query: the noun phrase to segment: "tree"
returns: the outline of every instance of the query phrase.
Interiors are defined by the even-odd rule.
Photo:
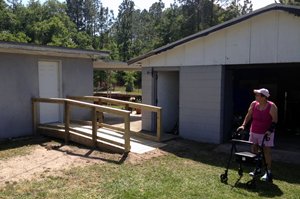
[[[135,73],[133,72],[127,71],[125,72],[125,76],[124,78],[125,82],[126,92],[132,92],[134,88],[134,83],[136,79],[134,75]]]
[[[96,25],[97,11],[99,8],[99,1],[97,0],[84,0],[83,5],[83,9],[84,25],[84,29],[88,35],[93,36],[95,36],[96,31],[95,29]]]
[[[134,2],[131,0],[123,0],[123,1],[119,7],[118,20],[117,18],[116,25],[116,41],[118,46],[119,52],[119,56],[121,60],[122,61],[126,61],[132,58],[131,50],[132,44],[132,38],[133,34],[132,29],[133,22]]]
[[[299,7],[300,3],[300,0],[279,0],[279,3],[283,4],[292,5],[298,5]]]
[[[82,31],[80,30],[85,30],[84,10],[84,0],[66,0],[67,6],[67,14],[76,25],[77,29],[77,30]]]
[[[4,0],[0,0],[0,31],[2,31],[7,30],[10,26],[10,15],[7,8],[8,6],[5,2]]]
[[[15,34],[13,34],[8,31],[0,31],[0,41],[12,41],[17,42],[28,43],[30,40],[31,39],[24,34],[26,33],[20,32],[19,32]]]

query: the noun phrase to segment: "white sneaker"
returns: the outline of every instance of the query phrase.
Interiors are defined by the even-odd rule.
[[[256,168],[256,169],[248,174],[251,176],[256,176],[260,174],[261,174],[261,169],[260,168]]]
[[[272,175],[270,172],[268,176],[268,174],[267,171],[261,178],[261,180],[267,182],[271,182],[272,180]]]

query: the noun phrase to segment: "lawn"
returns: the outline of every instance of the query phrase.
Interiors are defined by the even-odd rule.
[[[230,170],[228,184],[220,183],[219,175],[224,172],[224,165],[229,155],[213,152],[215,145],[203,144],[185,141],[172,141],[164,150],[167,151],[166,155],[149,159],[134,163],[126,161],[121,164],[113,163],[97,164],[69,170],[65,171],[62,177],[51,176],[44,179],[22,182],[15,184],[9,184],[0,189],[0,198],[73,198],[80,198],[84,199],[91,198],[164,198],[168,199],[183,198],[259,198],[263,197],[268,198],[300,198],[300,176],[299,165],[294,165],[276,162],[275,161],[273,170],[275,177],[273,184],[269,183],[259,182],[255,190],[248,189],[245,184],[250,178],[246,173],[238,184],[234,185],[238,178],[237,170]],[[18,149],[22,150],[23,146]]]
[[[122,86],[124,87],[118,86],[117,86],[114,88],[114,92],[119,92],[124,93],[137,95],[141,95],[142,94],[142,90],[138,88],[134,88],[132,92],[126,92],[126,87]]]

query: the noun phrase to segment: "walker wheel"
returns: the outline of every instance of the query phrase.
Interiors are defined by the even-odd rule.
[[[255,180],[251,180],[246,183],[247,187],[251,189],[255,189],[256,188],[256,184]]]
[[[243,169],[240,168],[238,171],[239,176],[243,176]]]
[[[221,182],[223,183],[227,183],[228,179],[227,175],[225,174],[221,174],[220,177]]]

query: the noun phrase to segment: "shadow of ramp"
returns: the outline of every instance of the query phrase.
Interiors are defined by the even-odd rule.
[[[249,187],[246,182],[237,182],[234,187],[235,188],[245,189],[246,190],[250,192],[254,192],[258,193],[259,196],[262,197],[270,198],[279,197],[283,195],[283,191],[275,184],[273,183],[263,182],[258,180],[256,183],[256,188],[249,188]]]
[[[98,148],[94,148],[86,147],[82,145],[75,143],[70,144],[66,145],[58,140],[55,142],[46,143],[39,145],[43,147],[44,147],[48,150],[55,150],[68,155],[86,159],[86,160],[97,161],[102,161],[110,163],[119,164],[119,165],[124,163],[128,156],[128,153],[124,153],[120,154],[109,150],[101,150]]]
[[[10,139],[6,139],[0,140],[0,151],[8,150],[13,149],[19,148],[21,147],[34,145],[39,144],[41,145],[42,144],[50,141],[51,139],[48,138],[43,136],[29,136],[25,137],[22,137]]]

